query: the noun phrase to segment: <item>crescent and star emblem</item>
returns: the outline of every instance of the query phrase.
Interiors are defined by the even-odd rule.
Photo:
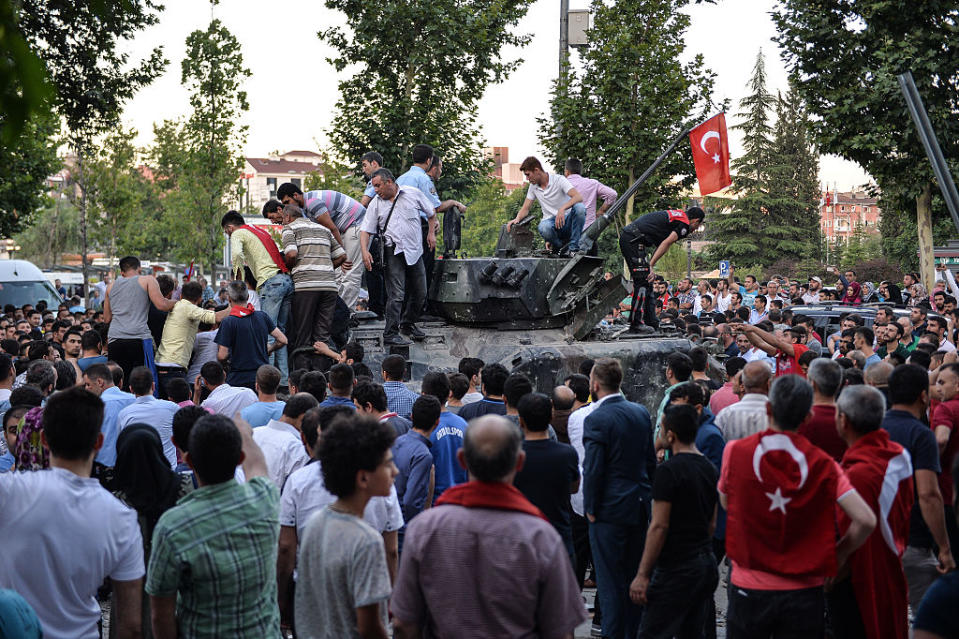
[[[707,141],[712,138],[715,138],[721,145],[720,138],[720,134],[715,131],[709,131],[702,136],[701,140],[700,145],[704,153],[709,155],[709,151],[706,147]],[[715,164],[716,163],[719,163],[721,158],[719,154],[714,154],[711,156]]]
[[[800,473],[800,481],[797,489],[802,488],[808,478],[808,464],[805,456],[785,434],[772,434],[762,438],[754,451],[753,460],[753,469],[758,480],[762,482],[760,466],[763,455],[775,451],[785,451],[795,460],[799,467]],[[792,500],[783,496],[781,490],[778,486],[774,493],[764,493],[771,501],[769,510],[780,510],[784,515],[786,512],[786,505]]]

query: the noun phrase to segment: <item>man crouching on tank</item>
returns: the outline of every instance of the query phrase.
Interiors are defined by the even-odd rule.
[[[541,207],[543,216],[538,226],[538,230],[553,252],[568,256],[581,252],[580,241],[584,226],[586,214],[586,209],[581,195],[564,175],[545,172],[539,160],[533,156],[525,158],[520,168],[530,184],[525,201],[514,219],[507,222],[507,231],[511,231],[514,226],[527,216],[532,202],[537,199]]]

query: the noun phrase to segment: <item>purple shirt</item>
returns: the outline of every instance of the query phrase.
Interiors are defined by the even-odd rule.
[[[581,196],[586,209],[586,215],[584,229],[595,221],[596,215],[596,206],[597,198],[601,197],[607,204],[611,205],[615,202],[617,195],[616,191],[594,179],[584,177],[578,174],[572,174],[567,178]]]
[[[441,505],[424,511],[408,524],[400,566],[391,603],[393,615],[404,622],[425,625],[424,636],[486,639],[490,637],[556,637],[571,633],[586,620],[587,616],[566,548],[553,526],[543,519],[520,512],[448,505]]]

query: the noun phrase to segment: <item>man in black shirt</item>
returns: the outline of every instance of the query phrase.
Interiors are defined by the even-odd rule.
[[[644,552],[637,574],[630,587],[630,597],[636,605],[646,605],[638,636],[661,637],[692,637],[700,635],[712,595],[718,583],[718,571],[712,549],[712,537],[716,524],[718,495],[717,491],[718,471],[694,446],[699,420],[696,410],[690,405],[672,405],[665,408],[659,444],[669,448],[672,454],[669,460],[657,468],[652,489],[653,502],[652,519],[647,534]]]
[[[643,332],[642,326],[654,328],[659,327],[655,312],[653,296],[647,294],[647,282],[652,282],[656,278],[653,268],[674,242],[686,237],[700,226],[705,216],[703,209],[693,206],[684,211],[676,210],[657,211],[646,214],[624,228],[619,239],[620,248],[630,270],[633,284],[633,300],[630,319],[632,332]],[[647,260],[647,250],[652,246],[656,247],[652,257]]]
[[[539,393],[528,393],[518,403],[519,419],[524,435],[523,449],[526,457],[523,467],[516,475],[513,483],[530,501],[540,509],[553,525],[563,540],[571,559],[575,563],[572,535],[570,495],[578,490],[580,479],[578,456],[572,446],[549,440],[547,432],[552,412],[551,400],[546,395]]]

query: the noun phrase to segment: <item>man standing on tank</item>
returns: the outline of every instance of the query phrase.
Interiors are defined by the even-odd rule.
[[[119,261],[120,277],[106,288],[103,311],[103,321],[109,323],[107,355],[123,369],[124,388],[127,386],[131,371],[138,366],[146,366],[151,370],[156,384],[157,374],[154,359],[154,344],[148,324],[148,318],[151,302],[159,311],[170,312],[176,302],[164,297],[154,275],[141,275],[139,259],[134,256],[126,256]]]
[[[654,266],[662,258],[673,243],[686,237],[700,226],[705,216],[703,209],[693,205],[685,211],[675,210],[657,211],[645,214],[624,228],[619,239],[620,248],[630,270],[634,290],[631,314],[631,331],[638,331],[642,325],[652,328],[658,328],[658,322],[655,312],[655,302],[652,295],[646,294],[642,309],[639,308],[640,297],[637,293],[640,287],[644,287],[655,279]],[[650,247],[656,247],[652,256],[647,259],[647,253]]]

